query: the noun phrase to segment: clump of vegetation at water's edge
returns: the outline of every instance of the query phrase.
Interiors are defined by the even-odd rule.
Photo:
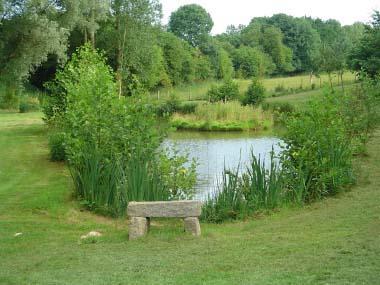
[[[272,125],[272,113],[263,111],[261,108],[255,108],[251,106],[241,106],[240,102],[234,101],[226,103],[208,103],[198,104],[195,109],[195,112],[191,114],[185,114],[175,113],[171,119],[171,125],[179,130],[189,130],[212,131],[234,131],[257,130],[268,130]]]
[[[128,201],[165,200],[191,197],[194,183],[196,178],[194,161],[188,167],[183,166],[188,162],[186,157],[177,155],[173,157],[158,149],[162,140],[162,136],[165,132],[155,119],[153,107],[138,96],[130,98],[118,98],[116,91],[116,86],[113,73],[105,63],[104,57],[87,45],[77,51],[64,70],[58,73],[55,83],[59,88],[53,89],[62,91],[57,95],[66,99],[52,102],[53,107],[46,107],[49,126],[57,135],[51,135],[51,151],[52,159],[58,159],[67,158],[76,194],[88,208],[117,216],[124,215]],[[170,179],[180,174],[181,182]],[[52,114],[49,110],[56,110]],[[64,146],[64,154],[61,153]]]

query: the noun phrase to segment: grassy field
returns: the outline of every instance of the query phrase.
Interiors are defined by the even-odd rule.
[[[171,94],[175,94],[180,101],[188,101],[207,100],[207,91],[215,84],[219,84],[221,82],[209,81],[193,84],[180,86],[173,88],[167,88],[151,94],[152,97],[162,100],[166,100],[170,98]],[[274,93],[276,88],[281,86],[285,89],[284,93],[300,93],[311,90],[311,85],[309,75],[298,75],[300,76],[272,78],[263,79],[263,84],[269,95]],[[313,80],[316,89],[321,89],[319,87],[329,83],[328,76],[326,75],[321,75],[320,79],[314,77]],[[343,77],[344,84],[352,84],[355,80],[355,75],[352,73],[346,72]],[[239,85],[240,91],[242,93],[246,91],[251,81],[239,79],[237,81]],[[337,76],[333,76],[333,83],[335,86],[339,85]]]
[[[68,171],[64,165],[49,162],[45,128],[38,113],[18,114],[0,112],[0,284],[251,284],[377,284],[380,278],[380,175],[380,153],[377,148],[380,143],[380,131],[376,132],[369,145],[368,156],[357,161],[360,170],[359,184],[350,192],[333,199],[329,199],[301,209],[283,209],[270,215],[258,216],[247,221],[217,225],[202,224],[203,234],[201,238],[194,238],[183,233],[180,221],[153,221],[152,231],[146,238],[135,241],[127,241],[128,228],[126,219],[112,220],[83,211],[71,197],[72,187]],[[91,230],[97,230],[103,233],[103,237],[82,243],[79,237]],[[14,237],[19,231],[23,235]]]

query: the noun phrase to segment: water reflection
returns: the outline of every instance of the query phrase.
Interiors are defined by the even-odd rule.
[[[251,134],[247,133],[213,133],[191,132],[175,132],[164,142],[164,146],[171,146],[175,145],[181,151],[188,152],[191,159],[196,158],[199,164],[197,169],[198,177],[196,199],[203,199],[214,190],[217,183],[221,179],[221,175],[225,167],[232,169],[236,168],[240,165],[243,169],[250,160],[251,149],[256,156],[264,157],[268,162],[272,146],[276,154],[280,151],[279,143],[282,141],[277,138],[269,135],[260,137],[255,137]]]

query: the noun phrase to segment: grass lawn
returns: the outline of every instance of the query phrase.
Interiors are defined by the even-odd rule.
[[[368,157],[360,158],[357,163],[361,170],[358,184],[348,193],[299,209],[283,209],[271,215],[264,215],[247,221],[217,225],[202,224],[203,237],[194,238],[183,233],[180,221],[154,221],[151,233],[145,238],[135,241],[127,241],[128,226],[126,220],[113,220],[97,216],[81,210],[77,203],[71,197],[72,188],[68,171],[64,165],[49,162],[44,124],[38,119],[39,113],[20,114],[0,113],[0,284],[251,284],[380,284],[380,153],[378,147],[380,143],[380,131],[376,132],[368,146]],[[103,232],[103,237],[93,242],[81,242],[79,237],[92,229]],[[14,237],[16,232],[22,232],[22,236]]]

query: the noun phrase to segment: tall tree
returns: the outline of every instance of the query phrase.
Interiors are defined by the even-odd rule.
[[[137,85],[143,85],[150,88],[153,83],[147,70],[151,70],[153,65],[161,60],[157,58],[161,55],[156,48],[151,48],[157,43],[154,26],[158,25],[162,16],[161,6],[158,0],[113,0],[111,8],[111,17],[103,26],[99,34],[99,46],[107,52],[109,58],[117,73],[117,77],[119,89],[119,97],[123,94],[132,94]]]
[[[361,71],[364,72],[371,77],[375,77],[380,75],[380,11],[375,11],[371,25],[366,26],[364,35],[360,41],[359,45],[353,50],[349,57],[350,62],[350,66],[355,70],[359,72]]]
[[[209,13],[202,7],[198,5],[194,4],[190,4],[181,7],[176,11],[171,14],[168,26],[169,31],[173,33],[180,38],[185,40],[195,47],[200,45],[209,35],[211,31],[214,24],[212,19]]]
[[[41,0],[27,1],[17,1],[3,0],[2,6],[3,10],[0,27],[0,80],[7,86],[8,96],[12,96],[23,81],[29,76],[31,72],[43,62],[47,60],[49,54],[56,54],[59,59],[65,59],[65,55],[67,44],[68,30],[61,27],[56,19],[60,10],[65,7],[58,7],[56,1]]]

